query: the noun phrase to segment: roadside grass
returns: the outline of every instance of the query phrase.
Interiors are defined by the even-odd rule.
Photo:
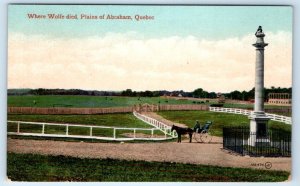
[[[12,114],[8,114],[8,120],[21,121],[39,122],[56,123],[62,123],[77,124],[99,126],[115,127],[128,128],[144,128],[148,129],[155,128],[151,126],[136,118],[131,114],[114,114],[92,115],[30,115]],[[28,124],[20,124],[20,132],[35,133],[41,133],[42,129],[42,125]],[[69,126],[68,133],[71,135],[82,135],[89,136],[90,128],[86,127],[86,128],[83,127]],[[45,134],[66,134],[66,127],[62,126],[48,125],[45,128]],[[102,137],[113,137],[113,129],[109,128],[110,129],[103,128],[99,129],[94,127],[93,132],[93,136]],[[133,130],[122,130],[118,129],[116,135],[118,137],[128,137],[127,135],[133,133]],[[8,132],[17,132],[17,123],[8,123]],[[150,131],[137,130],[137,133],[151,135]],[[157,130],[153,130],[155,135],[164,135],[162,131]]]
[[[223,134],[223,127],[249,127],[249,120],[247,116],[235,114],[215,112],[205,111],[162,111],[158,112],[158,114],[167,119],[174,122],[179,123],[186,124],[188,127],[193,128],[197,119],[200,123],[202,127],[206,121],[212,121],[213,123],[210,129],[210,133],[213,135],[218,136],[222,136]],[[269,128],[274,129],[278,129],[286,131],[291,131],[291,125],[290,125],[283,123],[269,120],[268,124]]]
[[[193,104],[194,101],[181,99],[182,100],[171,99],[160,97],[130,97],[108,96],[87,96],[65,95],[41,95],[37,96],[29,95],[24,96],[8,96],[8,106],[11,107],[74,107],[78,108],[87,107],[85,108],[92,107],[117,107],[132,106],[136,104],[142,104],[146,103],[151,104]]]
[[[88,182],[92,181],[119,182],[179,182],[177,181],[186,182],[278,182],[287,180],[290,173],[285,171],[279,171],[263,170],[244,168],[235,168],[201,165],[188,164],[165,162],[151,162],[130,160],[104,159],[97,159],[79,158],[64,156],[38,155],[36,154],[24,154],[8,153],[7,174],[9,179],[13,181],[59,181]]]

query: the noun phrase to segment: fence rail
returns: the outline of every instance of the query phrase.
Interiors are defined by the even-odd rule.
[[[209,107],[209,111],[218,112],[231,113],[235,114],[250,115],[252,111],[243,109],[231,108],[212,107]],[[265,114],[271,119],[271,120],[276,121],[282,122],[288,124],[292,124],[292,118],[290,117],[279,115],[268,113]]]
[[[177,135],[175,131],[171,132],[171,127],[157,120],[144,115],[137,112],[133,112],[134,116],[143,121],[155,127],[161,131],[166,135],[170,135],[173,138],[177,137]]]
[[[172,139],[166,135],[157,137],[155,137],[155,131],[160,130],[156,128],[126,128],[118,127],[96,126],[92,125],[72,124],[51,123],[37,122],[14,121],[8,121],[8,130],[11,128],[13,123],[17,124],[14,131],[8,131],[8,136],[9,135],[33,136],[46,137],[58,137],[77,138],[92,139],[111,140],[118,141],[141,140],[161,140]],[[75,127],[83,129],[88,129],[88,134],[86,135],[79,134],[75,135],[70,133],[70,127]],[[58,126],[63,127],[64,131],[60,133],[48,133],[45,128],[51,126]],[[110,130],[111,136],[99,135],[95,134],[96,129]],[[132,137],[118,137],[118,133],[123,131],[127,131],[125,132],[131,131]],[[31,132],[21,131],[27,128],[28,130],[29,125],[41,126],[41,128],[37,130],[36,129]],[[150,132],[149,137],[138,137],[138,132],[143,132],[141,131],[145,131]]]

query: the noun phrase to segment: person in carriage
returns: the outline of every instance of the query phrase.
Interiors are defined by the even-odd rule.
[[[204,132],[208,132],[208,130],[210,126],[212,123],[211,121],[206,121],[205,125],[204,125],[202,128],[200,123],[199,120],[196,120],[195,127],[194,125],[193,131],[196,133],[201,133],[203,131]]]

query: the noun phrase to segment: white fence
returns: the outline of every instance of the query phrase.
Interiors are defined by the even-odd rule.
[[[113,140],[117,141],[140,140],[162,140],[171,139],[171,137],[168,137],[166,133],[163,135],[155,135],[155,131],[161,131],[157,128],[125,128],[117,127],[95,126],[91,125],[69,124],[52,123],[36,122],[14,121],[8,121],[8,129],[11,127],[14,122],[17,125],[14,132],[8,131],[8,135],[34,136],[47,137],[56,137],[79,138],[90,139]],[[88,135],[78,135],[70,134],[70,127],[75,127],[83,129],[88,129]],[[50,126],[61,126],[64,131],[59,133],[58,132],[54,134],[48,132],[45,128]],[[104,131],[105,130],[110,130],[111,136],[96,135],[94,131],[99,129]],[[30,125],[36,125],[41,127],[41,130],[28,132],[24,131]],[[130,131],[131,136],[127,137],[118,137],[118,133],[122,132],[126,131],[126,132]],[[149,137],[144,137],[147,135],[141,132],[146,131],[149,133]],[[143,137],[139,137],[140,134]]]
[[[218,112],[232,113],[235,114],[250,115],[252,111],[243,109],[231,108],[214,107],[209,107],[209,111]],[[271,120],[276,121],[283,122],[287,124],[292,124],[292,118],[290,117],[279,115],[267,113],[266,114]]]
[[[137,112],[133,112],[134,116],[135,116],[139,119],[155,127],[161,131],[166,135],[169,135],[173,137],[171,138],[173,138],[177,137],[177,133],[175,131],[171,132],[171,127],[157,120],[144,115]]]
[[[282,122],[286,123],[287,124],[292,124],[292,119],[291,117],[287,117],[285,116],[279,115],[268,113],[266,113],[267,116],[271,118],[271,120]]]

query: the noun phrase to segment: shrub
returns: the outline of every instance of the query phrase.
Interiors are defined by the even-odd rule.
[[[214,107],[223,107],[224,104],[217,103],[219,104],[212,104],[209,106]]]

